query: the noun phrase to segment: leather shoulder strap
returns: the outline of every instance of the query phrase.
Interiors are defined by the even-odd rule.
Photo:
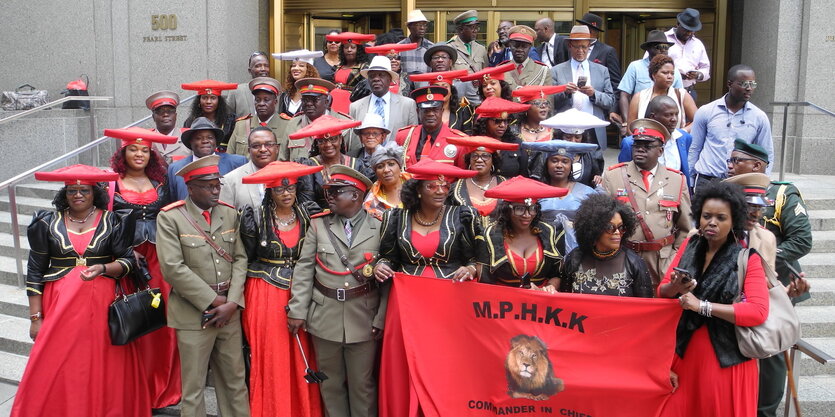
[[[208,237],[201,227],[198,226],[195,221],[192,217],[187,211],[184,206],[175,207],[184,217],[212,248],[214,250],[224,259],[232,264],[234,262],[234,258],[225,250],[217,245],[213,240]]]
[[[627,172],[626,172],[628,168],[625,166],[620,169],[622,175],[624,187],[626,189],[629,202],[638,219],[646,241],[655,241],[654,235],[649,227],[646,223],[643,214],[637,205],[633,191],[628,179]]]
[[[347,257],[342,251],[339,247],[337,243],[336,238],[331,228],[326,225],[324,226],[327,231],[328,238],[341,262],[346,268],[355,278],[358,282],[363,283],[366,281],[366,278],[362,276],[350,262]]]

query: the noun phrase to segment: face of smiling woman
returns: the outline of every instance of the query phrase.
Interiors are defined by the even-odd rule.
[[[148,166],[150,158],[150,148],[147,146],[131,144],[125,148],[125,160],[128,167],[135,170],[143,170]]]
[[[89,185],[67,185],[65,191],[69,207],[70,214],[74,214],[74,217],[84,217],[80,214],[86,215],[92,209],[94,202],[93,186]]]

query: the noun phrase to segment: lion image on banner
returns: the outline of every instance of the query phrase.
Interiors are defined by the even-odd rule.
[[[540,401],[546,400],[552,395],[564,390],[564,384],[562,380],[555,377],[552,364],[548,356],[547,346],[541,339],[535,336],[523,335],[517,335],[510,340],[511,349],[506,358],[505,367],[508,384],[508,394],[513,398],[525,398]]]

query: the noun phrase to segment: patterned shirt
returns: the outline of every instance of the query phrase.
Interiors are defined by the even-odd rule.
[[[429,68],[424,61],[424,53],[435,44],[423,38],[417,49],[409,51],[400,52],[401,62],[401,70],[404,74],[423,73],[429,72]],[[397,43],[400,44],[408,44],[413,43],[409,37],[408,37]]]

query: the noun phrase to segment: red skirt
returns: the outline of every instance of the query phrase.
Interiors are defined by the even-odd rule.
[[[115,280],[101,276],[87,282],[81,280],[80,273],[83,267],[76,267],[67,275],[56,281],[46,283],[42,299],[44,320],[30,355],[11,413],[15,417],[69,416],[108,417],[150,416],[151,406],[144,368],[153,364],[143,363],[135,343],[122,346],[111,345],[108,327],[108,307],[114,299]]]
[[[181,371],[175,330],[169,327],[165,327],[154,332],[139,338],[135,341],[146,370],[146,379],[148,383],[153,408],[162,408],[179,403],[181,398]],[[149,284],[151,288],[159,288],[167,306],[171,286],[163,280],[155,245],[148,242],[135,247],[135,251],[144,256],[147,261],[152,278]]]
[[[670,398],[661,415],[675,417],[698,416],[753,417],[757,415],[758,386],[759,382],[757,360],[751,360],[725,368],[721,368],[715,354],[706,326],[703,326],[694,332],[682,359],[676,354],[671,369],[679,375],[679,388]]]
[[[320,395],[317,384],[307,384],[304,378],[306,368],[297,343],[287,329],[287,316],[285,310],[290,297],[290,291],[277,288],[258,278],[248,278],[245,287],[245,297],[246,307],[243,311],[242,321],[244,330],[251,349],[250,396],[251,417],[291,416],[296,417],[322,417],[322,411]],[[309,363],[316,364],[308,334],[300,331],[299,336]]]

